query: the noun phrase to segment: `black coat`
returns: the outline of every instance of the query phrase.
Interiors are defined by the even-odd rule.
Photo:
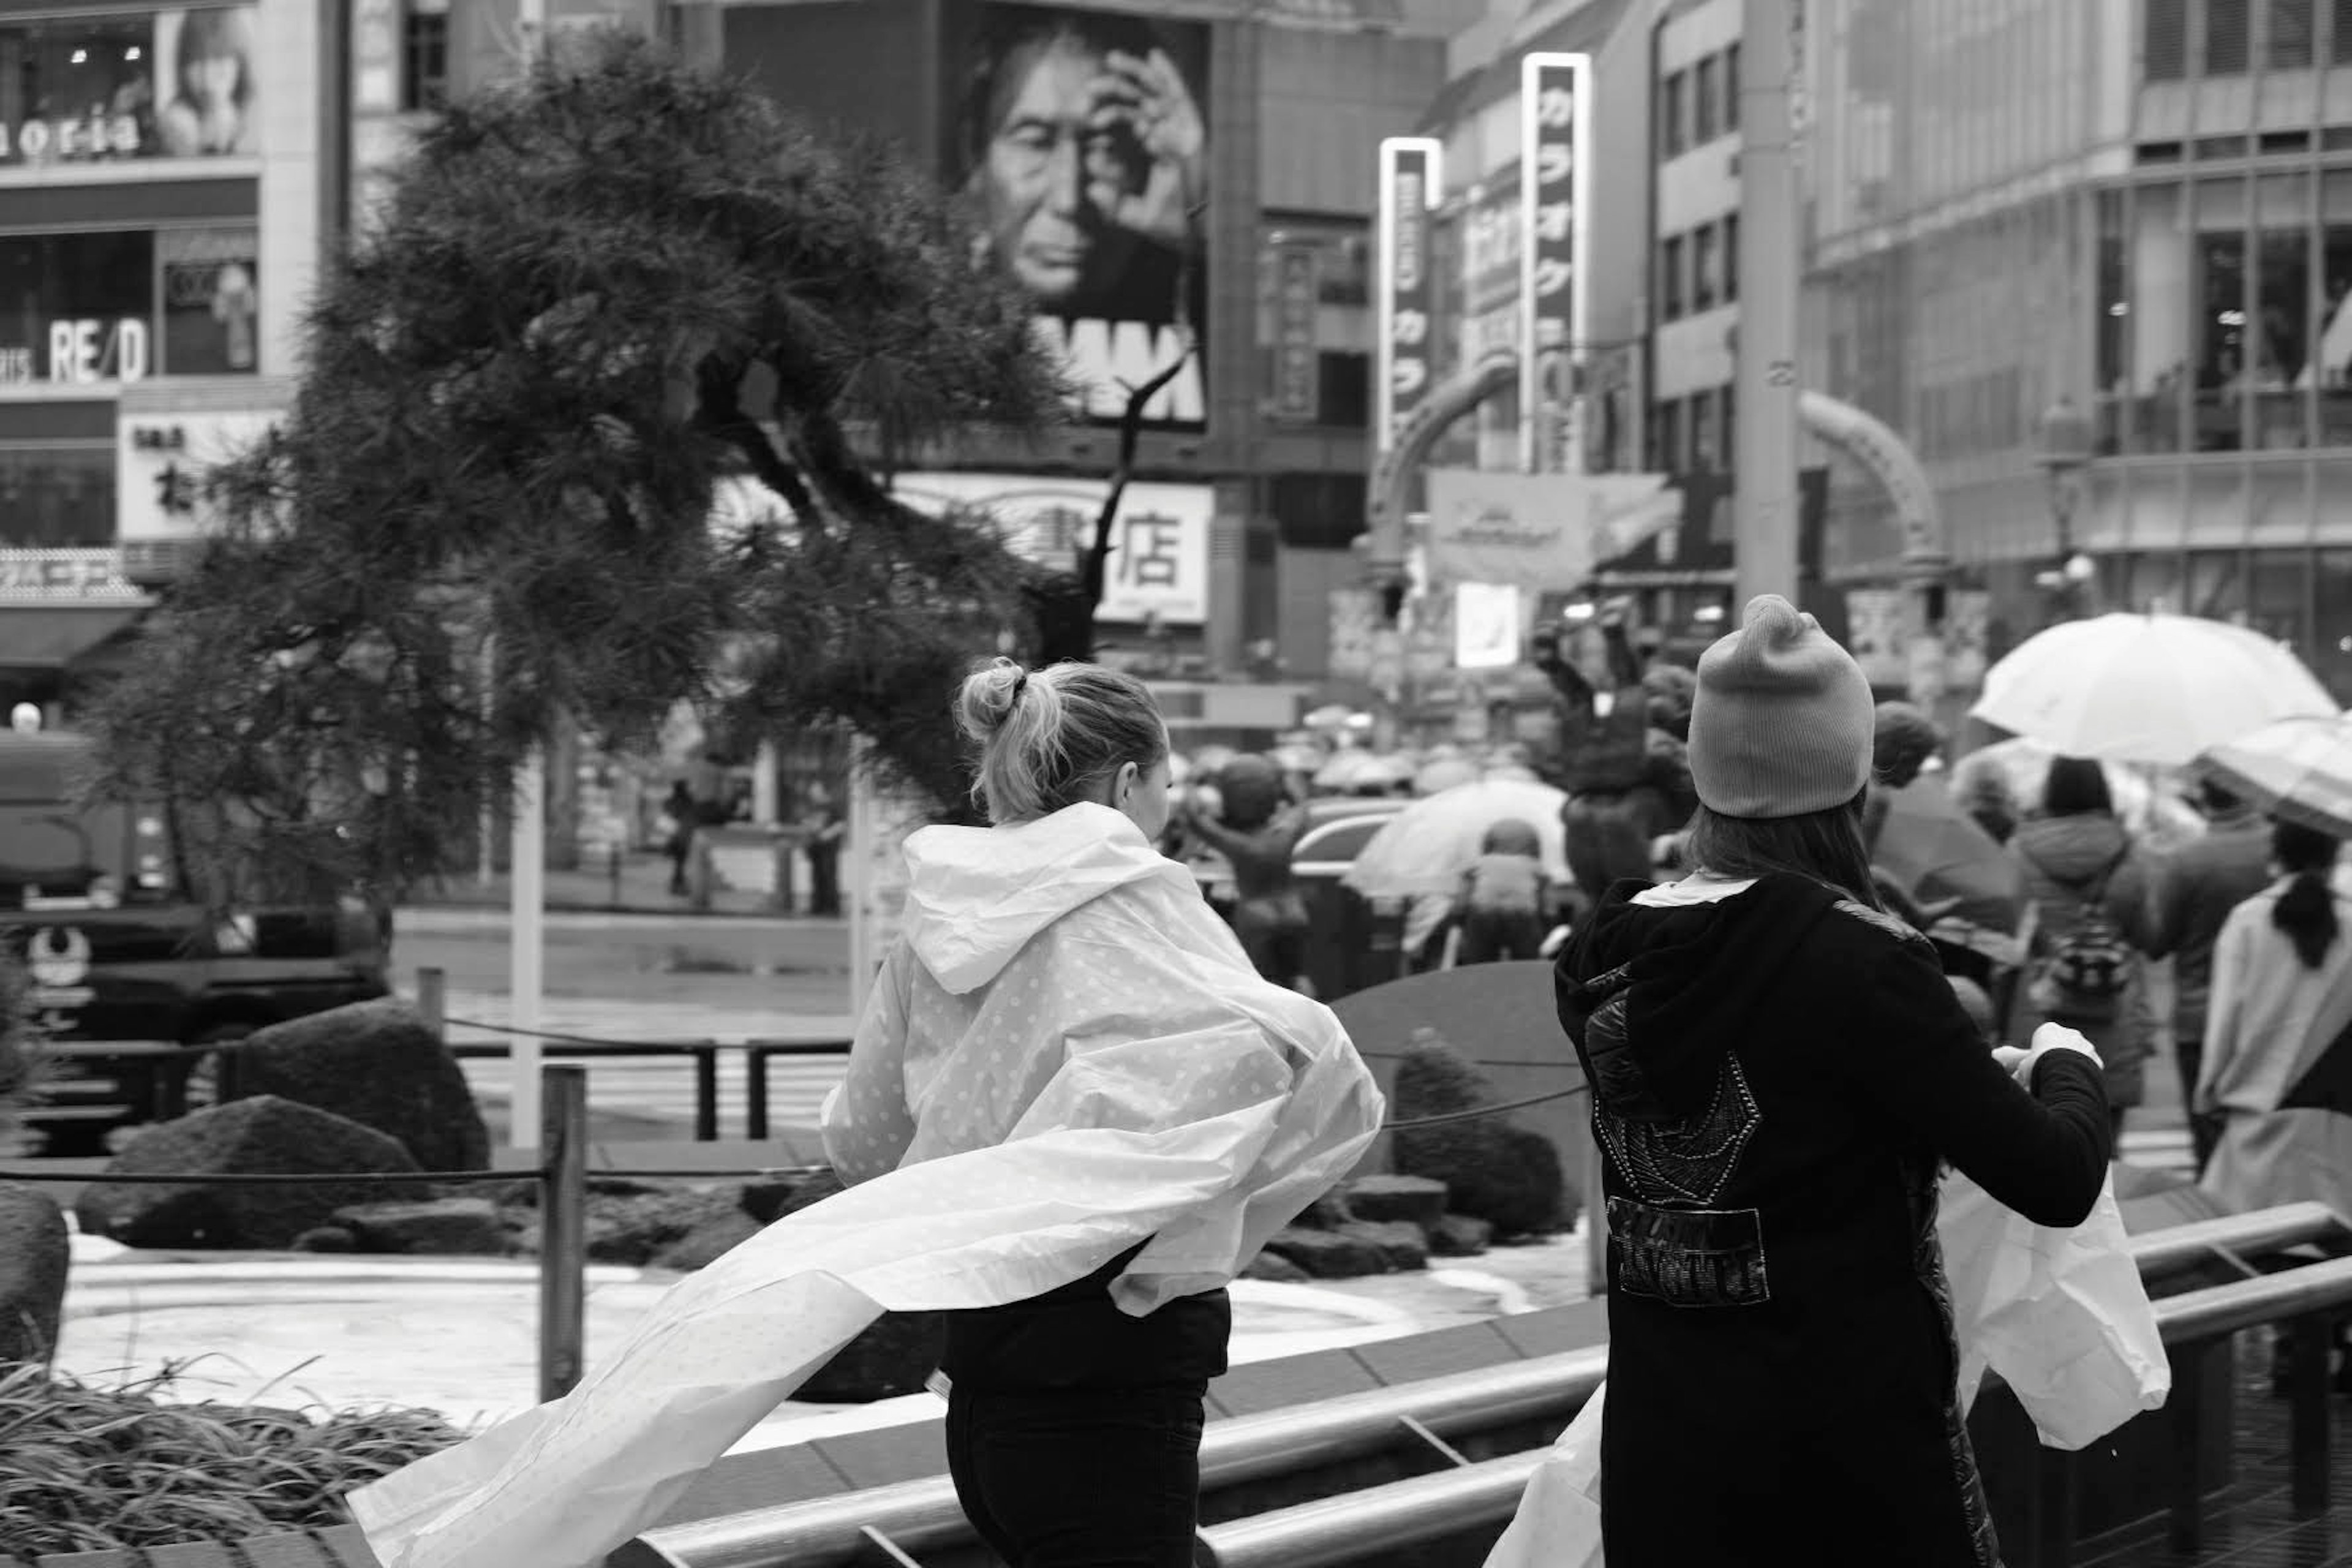
[[[1603,1521],[1610,1568],[1789,1563],[1990,1568],[1999,1554],[1954,1395],[1957,1357],[1935,1221],[1938,1168],[1947,1160],[2037,1224],[2078,1224],[2096,1200],[2110,1152],[2110,1126],[2098,1076],[2086,1058],[2061,1051],[2043,1059],[2030,1095],[1995,1061],[1954,998],[1927,942],[1895,921],[1798,877],[1774,876],[1719,903],[1667,910],[1633,904],[1637,884],[1615,887],[1558,966],[1560,1016],[1591,1079],[1609,1216],[1610,1389],[1602,1438]]]

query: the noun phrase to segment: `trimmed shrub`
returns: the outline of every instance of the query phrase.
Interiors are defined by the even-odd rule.
[[[1541,1134],[1513,1123],[1507,1116],[1485,1116],[1435,1127],[1402,1129],[1393,1135],[1396,1172],[1445,1184],[1450,1212],[1488,1221],[1497,1237],[1537,1235],[1559,1229],[1577,1205],[1554,1144]],[[1483,1072],[1431,1029],[1417,1030],[1400,1061],[1391,1102],[1398,1121],[1477,1109],[1501,1099]]]

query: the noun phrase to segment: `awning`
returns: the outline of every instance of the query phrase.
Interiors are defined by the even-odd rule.
[[[104,645],[139,619],[149,606],[143,604],[0,605],[0,668],[61,670]]]

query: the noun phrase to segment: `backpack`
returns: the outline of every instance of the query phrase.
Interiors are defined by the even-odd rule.
[[[2045,969],[2045,978],[2065,1002],[2108,1004],[2122,996],[2132,979],[2134,951],[2104,902],[2107,886],[2129,852],[2128,846],[2083,892],[2081,910],[2072,930],[2056,942]]]

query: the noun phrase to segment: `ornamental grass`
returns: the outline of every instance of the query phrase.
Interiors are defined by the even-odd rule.
[[[350,1490],[460,1440],[466,1435],[431,1411],[395,1408],[337,1411],[215,1403],[168,1403],[160,1396],[193,1363],[179,1363],[151,1377],[109,1387],[88,1384],[28,1363],[0,1367],[0,1553],[25,1557],[207,1541],[223,1542],[289,1530],[329,1527],[351,1522],[341,1499]]]

